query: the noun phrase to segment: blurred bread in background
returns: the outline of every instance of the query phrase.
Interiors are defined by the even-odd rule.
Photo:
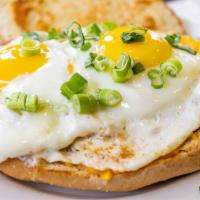
[[[131,22],[140,25],[145,26],[151,29],[166,32],[172,31],[170,32],[184,33],[185,31],[183,26],[180,20],[170,8],[161,0],[0,0],[0,13],[1,17],[0,24],[0,33],[8,38],[6,39],[11,39],[22,33],[20,32],[35,30],[47,30],[52,27],[55,27],[61,29],[65,28],[68,23],[75,19],[76,20],[83,25],[87,24],[91,22],[114,21],[123,24]]]

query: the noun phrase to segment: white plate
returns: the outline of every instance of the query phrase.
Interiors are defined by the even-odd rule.
[[[194,174],[181,177],[162,183],[157,184],[153,186],[150,186],[135,192],[123,193],[114,193],[92,192],[86,192],[74,190],[68,190],[46,185],[42,184],[35,184],[16,181],[12,179],[2,175],[0,175],[0,200],[72,200],[90,199],[95,200],[99,199],[114,200],[120,199],[121,200],[179,200],[200,200],[200,193],[199,189],[200,181],[200,172]]]
[[[125,193],[114,193],[92,192],[86,192],[74,190],[68,190],[50,186],[42,184],[38,184],[28,183],[16,181],[12,179],[0,174],[0,200],[60,200],[83,199],[107,199],[112,200],[116,199],[125,200],[186,200],[200,200],[200,193],[199,189],[200,181],[200,172],[190,175],[184,176],[180,178],[173,179],[169,181],[162,183],[157,184],[135,192]],[[175,1],[171,1],[170,5],[184,21],[187,28],[192,35],[200,39],[200,0],[177,0]]]

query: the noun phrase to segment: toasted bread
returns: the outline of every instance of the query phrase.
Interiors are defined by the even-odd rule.
[[[121,24],[134,23],[138,25],[141,25],[154,30],[166,32],[170,31],[180,33],[184,33],[185,31],[183,26],[180,20],[170,8],[161,0],[114,0],[116,1],[108,0],[75,0],[77,1],[69,0],[30,0],[0,0],[0,7],[1,19],[0,25],[2,34],[12,39],[24,31],[39,30],[47,30],[52,27],[56,27],[62,29],[74,19],[81,23],[83,25],[93,22],[111,21],[115,21]]]
[[[18,159],[14,159],[8,160],[0,165],[0,171],[14,178],[21,180],[38,182],[47,183],[53,185],[69,188],[88,190],[111,191],[130,191],[134,190],[162,181],[175,177],[186,174],[191,173],[200,169],[200,131],[196,131],[184,144],[175,151],[168,155],[163,157],[156,160],[152,163],[147,166],[136,171],[120,173],[114,173],[110,180],[105,180],[101,178],[98,174],[92,173],[82,166],[69,166],[64,163],[46,163],[40,166],[35,167],[31,167],[27,166],[24,162]]]

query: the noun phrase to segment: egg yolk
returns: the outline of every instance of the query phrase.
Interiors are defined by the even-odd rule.
[[[116,62],[119,57],[122,53],[126,53],[130,55],[135,61],[140,62],[144,65],[145,68],[151,67],[155,67],[155,66],[160,64],[165,61],[171,56],[172,52],[172,48],[165,39],[153,36],[148,30],[145,34],[143,30],[143,32],[146,39],[142,42],[123,43],[122,39],[121,38],[121,34],[124,32],[130,32],[132,28],[131,26],[124,26],[115,29],[101,36],[100,41],[100,48],[102,52],[102,53],[115,62]],[[141,32],[142,30],[133,30],[136,32]]]
[[[189,47],[195,50],[199,53],[200,53],[200,41],[195,39],[190,36],[186,35],[185,35],[181,37],[181,39],[180,43],[185,46]]]
[[[40,53],[34,56],[24,57],[26,56],[20,56],[20,50],[21,46],[19,45],[14,45],[16,46],[11,46],[7,48],[3,49],[0,50],[0,87],[2,87],[9,83],[9,81],[10,81],[20,75],[24,75],[25,74],[34,72],[36,70],[46,63],[47,61],[48,55],[47,57],[48,50],[46,46],[41,44],[41,48]]]

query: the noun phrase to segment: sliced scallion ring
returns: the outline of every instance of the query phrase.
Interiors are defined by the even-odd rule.
[[[61,93],[66,97],[69,99],[71,99],[73,95],[79,93],[83,92],[86,88],[88,84],[87,80],[82,76],[78,73],[76,73],[71,76],[71,77],[67,82],[63,83],[60,89],[61,89]]]
[[[133,72],[135,75],[140,73],[144,71],[145,69],[142,63],[138,62],[139,63],[135,63],[132,68]]]
[[[128,54],[124,53],[123,55],[122,53],[118,60],[117,64],[115,68],[113,68],[112,73],[112,77],[115,82],[124,82],[128,80],[133,76],[133,72],[131,66],[132,68],[133,62],[133,61]]]
[[[97,101],[93,95],[89,94],[75,94],[72,98],[71,100],[73,105],[74,110],[79,113],[81,114],[85,114],[94,113],[96,110],[97,112]]]
[[[101,105],[106,106],[112,106],[110,107],[118,105],[122,100],[122,96],[121,95],[118,91],[109,89],[99,89],[96,91],[96,95],[98,100]]]
[[[107,57],[106,57],[102,55],[97,56],[94,60],[94,68],[98,71],[105,71],[109,66],[110,68],[111,62]]]
[[[73,21],[66,29],[64,32],[66,35],[67,39],[68,39],[70,44],[75,48],[80,48],[84,45],[85,41],[85,38],[80,24],[75,21]]]
[[[38,40],[28,39],[27,40],[23,40],[21,43],[20,55],[23,56],[27,57],[30,56],[34,56],[40,53],[40,47],[41,49],[40,42]]]
[[[161,73],[160,70],[156,69],[151,69],[153,70],[149,70],[148,74],[147,74],[150,80],[151,78],[151,80],[154,79],[155,79],[159,77]]]
[[[165,82],[164,76],[161,72],[160,70],[156,69],[151,69],[153,70],[149,70],[148,74],[147,74],[149,78],[151,81],[151,86],[156,89],[159,89],[163,87]]]
[[[101,32],[100,28],[99,27],[96,23],[91,23],[93,24],[89,24],[86,28],[87,32],[89,35],[100,36]]]
[[[159,89],[163,87],[165,82],[164,77],[165,76],[161,75],[160,76],[151,80],[151,86],[155,88],[155,89]]]
[[[8,97],[6,99],[6,104],[9,109],[17,111],[35,112],[39,109],[40,104],[39,103],[38,97],[37,95],[33,95],[27,94],[20,92],[16,92],[18,93],[13,93]]]
[[[28,112],[36,112],[37,111],[39,106],[38,105],[38,97],[35,95],[27,95],[25,106],[25,110]]]
[[[181,62],[175,59],[171,59],[161,64],[161,69],[162,73],[166,74],[172,77],[176,77],[179,72],[181,71],[182,67],[182,66]]]

